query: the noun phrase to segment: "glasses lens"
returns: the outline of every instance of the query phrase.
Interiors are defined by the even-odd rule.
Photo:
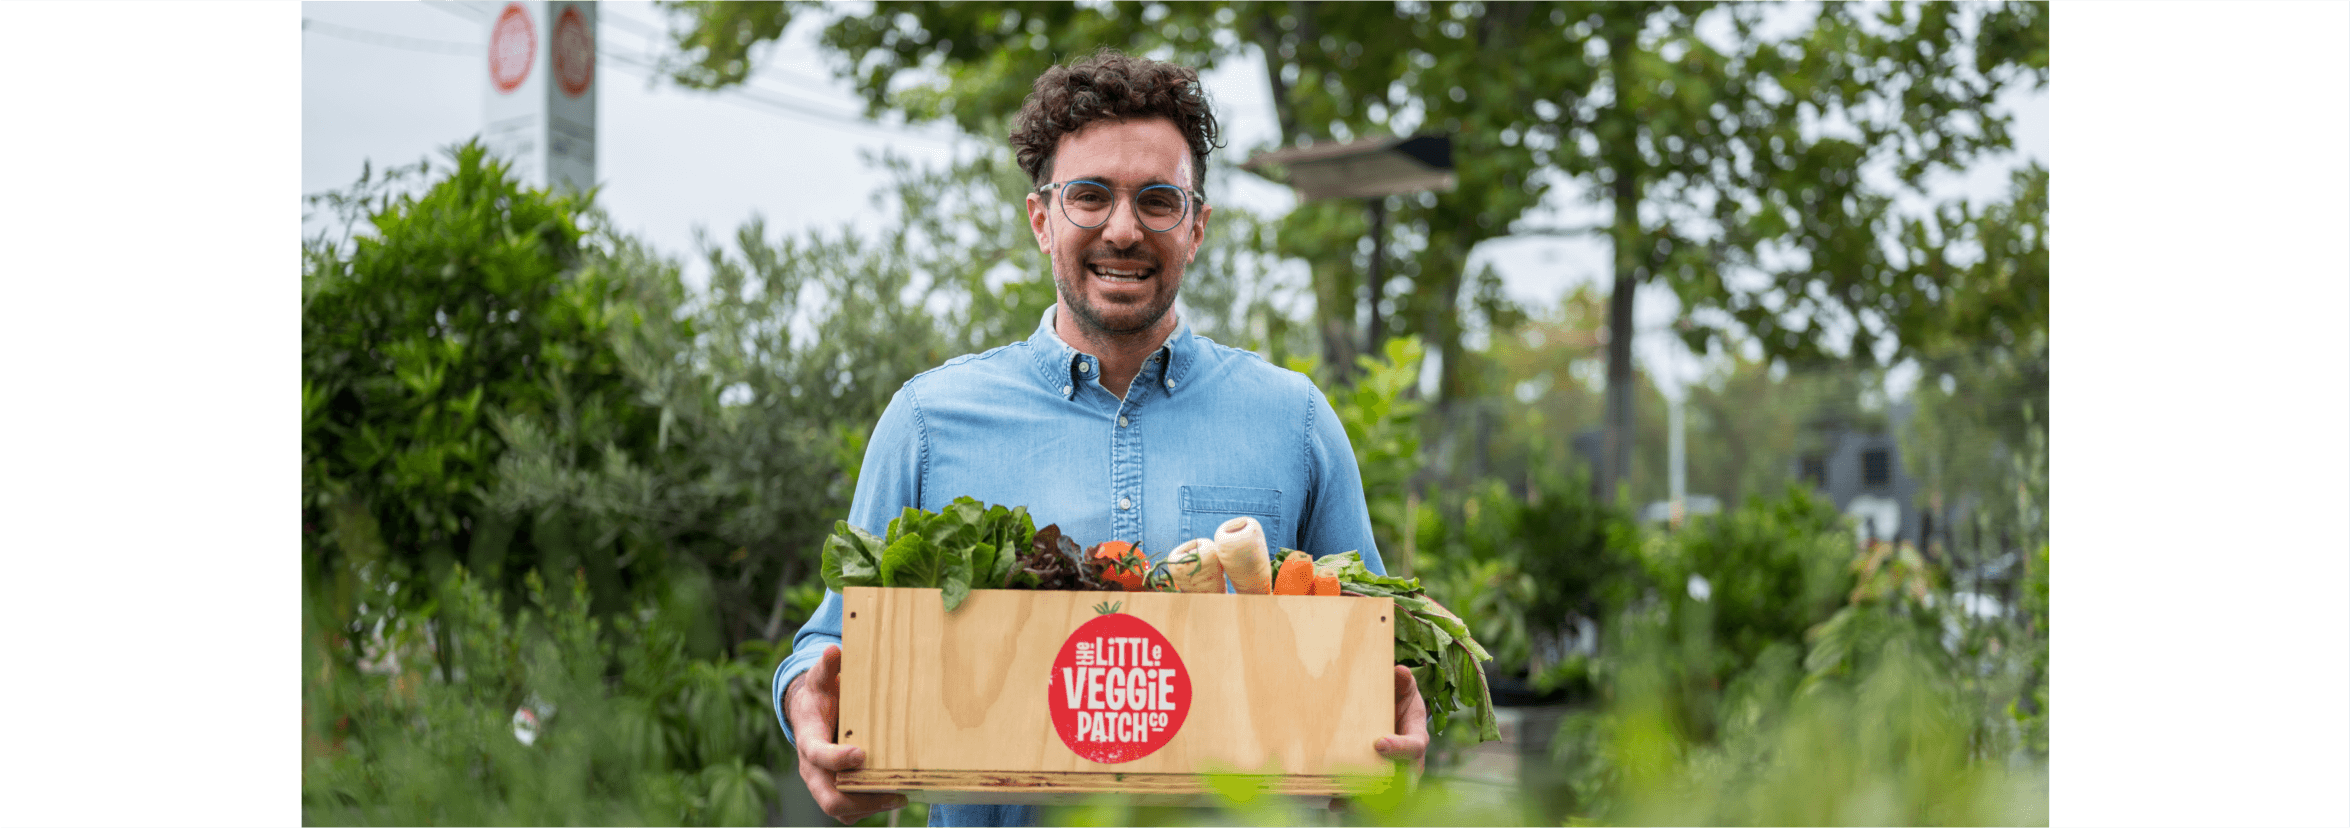
[[[1172,229],[1185,216],[1187,196],[1181,189],[1167,185],[1154,185],[1143,189],[1136,194],[1135,201],[1136,212],[1145,226],[1156,232],[1162,232]]]
[[[1116,205],[1116,195],[1106,186],[1091,181],[1071,181],[1060,187],[1060,201],[1066,217],[1075,225],[1089,229],[1099,227],[1108,220]],[[1154,185],[1142,189],[1134,195],[1133,208],[1137,219],[1147,228],[1155,232],[1166,232],[1179,224],[1188,211],[1188,194],[1180,188],[1169,185]]]
[[[1114,204],[1113,194],[1106,187],[1092,182],[1078,181],[1065,183],[1061,189],[1061,202],[1067,218],[1074,224],[1089,229],[1100,226],[1108,217]]]

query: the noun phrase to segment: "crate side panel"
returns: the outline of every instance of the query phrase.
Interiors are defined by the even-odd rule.
[[[1381,765],[1370,745],[1392,726],[1392,603],[1386,599],[1131,593],[1127,594],[978,590],[952,615],[944,613],[935,590],[876,590],[874,646],[890,654],[869,678],[878,688],[871,741],[843,739],[867,746],[869,769],[1159,773],[1237,770],[1299,774],[1356,772]],[[1053,659],[1068,636],[1107,599],[1160,631],[1183,658],[1194,696],[1182,727],[1163,749],[1136,761],[1110,765],[1088,761],[1067,749],[1052,728],[1046,695]]]

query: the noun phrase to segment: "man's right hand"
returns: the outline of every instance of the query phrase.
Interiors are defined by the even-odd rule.
[[[785,696],[786,715],[793,726],[799,773],[818,806],[827,814],[847,825],[872,814],[905,806],[907,798],[897,794],[846,794],[836,787],[837,772],[862,767],[867,757],[861,748],[836,744],[839,709],[839,679],[842,652],[838,646],[828,646],[817,663],[788,686]]]

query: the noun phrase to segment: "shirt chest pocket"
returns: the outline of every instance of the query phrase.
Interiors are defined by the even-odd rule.
[[[1281,492],[1276,489],[1242,487],[1186,485],[1179,488],[1180,525],[1179,536],[1183,539],[1212,538],[1223,523],[1238,517],[1251,517],[1259,522],[1270,545],[1287,547],[1291,545],[1281,517]]]

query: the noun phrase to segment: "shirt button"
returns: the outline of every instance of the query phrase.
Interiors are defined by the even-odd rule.
[[[1174,388],[1176,384],[1175,381],[1170,378],[1170,379],[1165,380],[1165,386],[1170,389]]]
[[[1060,389],[1060,393],[1065,396],[1071,394],[1071,386],[1065,385]]]
[[[1131,510],[1131,502],[1130,498],[1121,498],[1119,505],[1120,510]]]
[[[1128,426],[1128,419],[1122,415],[1118,420],[1119,427],[1123,428]]]
[[[1078,370],[1082,373],[1089,373],[1091,367],[1089,362],[1080,361],[1078,365]]]

